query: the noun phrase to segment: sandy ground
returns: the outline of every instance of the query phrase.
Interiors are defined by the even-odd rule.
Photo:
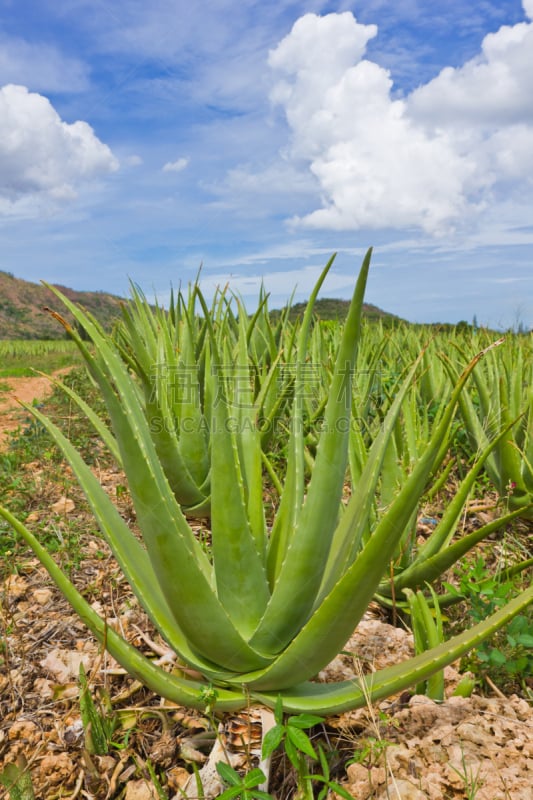
[[[1,379],[1,383],[9,386],[8,390],[0,392],[0,451],[6,448],[10,433],[15,430],[23,423],[27,416],[23,408],[19,405],[19,401],[31,404],[37,400],[43,399],[52,392],[53,385],[50,378],[41,376],[33,377],[9,377]],[[53,374],[57,376],[69,370],[61,370]]]

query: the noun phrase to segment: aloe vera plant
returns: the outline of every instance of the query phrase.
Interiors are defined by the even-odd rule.
[[[415,367],[401,386],[377,436],[356,487],[345,509],[341,503],[347,468],[352,404],[352,379],[360,330],[361,308],[372,251],[364,259],[337,352],[310,482],[305,484],[304,403],[302,388],[313,303],[334,259],[325,268],[315,288],[298,332],[287,464],[279,505],[271,525],[267,525],[263,505],[260,433],[256,426],[257,407],[251,402],[240,402],[237,418],[232,420],[231,385],[225,370],[227,354],[207,306],[205,368],[212,377],[209,438],[211,500],[211,547],[208,553],[194,536],[173,490],[152,437],[139,394],[139,387],[114,343],[89,316],[56,291],[93,343],[91,347],[69,328],[105,400],[135,508],[142,542],[133,534],[69,440],[38,409],[29,409],[55,437],[88,499],[103,534],[144,610],[181,661],[203,677],[195,681],[163,670],[130,645],[94,611],[30,531],[4,507],[0,513],[28,543],[87,626],[126,670],[160,695],[189,707],[203,707],[206,685],[216,686],[218,710],[234,710],[256,700],[274,708],[279,695],[286,711],[327,714],[345,710],[391,694],[428,678],[499,628],[533,600],[533,588],[526,590],[489,618],[468,631],[405,662],[358,680],[326,685],[311,680],[343,647],[382,581],[430,475],[442,453],[459,397],[477,358],[464,370],[443,408],[429,442],[401,490],[370,531],[368,525],[375,484],[383,466],[384,454]]]
[[[204,356],[205,322],[201,322],[195,312],[197,291],[191,290],[186,300],[180,291],[175,300],[172,292],[168,314],[159,306],[152,307],[138,287],[132,286],[132,301],[122,309],[122,320],[115,333],[117,347],[126,363],[137,377],[140,390],[139,401],[149,422],[149,430],[164,471],[177,500],[190,516],[204,516],[209,513],[210,484],[209,479],[209,439],[208,434],[209,392],[204,385]]]
[[[533,519],[533,366],[531,342],[524,338],[511,336],[501,340],[501,348],[491,353],[475,376],[476,395],[466,394],[460,400],[461,414],[473,449],[483,449],[490,439],[505,429],[507,434],[499,439],[498,445],[487,460],[485,470],[500,496],[511,510],[520,510],[525,518]],[[455,378],[456,372],[448,362],[449,373]]]
[[[211,334],[223,357],[217,368],[222,376],[231,377],[226,383],[224,400],[238,410],[242,404],[252,405],[257,420],[261,420],[261,440],[264,447],[285,403],[289,373],[280,368],[280,358],[290,359],[294,336],[284,334],[288,315],[282,315],[274,329],[268,325],[267,295],[261,291],[257,310],[250,320],[240,299],[229,295],[227,290],[217,291],[210,310],[197,283],[189,287],[188,295],[171,293],[169,311],[150,305],[139,287],[132,286],[132,303],[123,306],[122,320],[115,330],[115,341],[124,361],[137,378],[141,389],[140,400],[149,423],[151,436],[167,478],[179,504],[188,516],[207,517],[211,512],[210,449],[211,403],[220,389],[212,374],[207,330],[211,325]],[[244,438],[237,429],[237,438]]]
[[[509,432],[509,426],[490,442],[486,446],[457,488],[455,495],[451,500],[434,529],[422,545],[409,541],[406,536],[404,541],[400,542],[401,547],[393,566],[393,575],[381,581],[377,595],[378,599],[387,604],[393,599],[400,598],[403,590],[411,590],[422,586],[428,582],[434,582],[482,541],[523,514],[524,508],[516,509],[501,516],[465,535],[456,536],[466,503],[473,489],[476,479],[493,452]],[[529,562],[525,561],[515,566],[516,570],[529,568]]]

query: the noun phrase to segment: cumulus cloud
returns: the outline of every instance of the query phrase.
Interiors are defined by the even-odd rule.
[[[179,157],[176,161],[172,162],[168,162],[163,166],[162,170],[165,172],[180,172],[186,168],[189,163],[189,159],[184,157]]]
[[[109,148],[98,139],[90,126],[84,120],[68,124],[61,119],[47,98],[39,94],[30,92],[25,86],[9,85],[0,88],[0,118],[2,122],[2,135],[0,142],[0,208],[4,213],[15,212],[19,206],[24,209],[44,203],[49,207],[58,201],[70,200],[76,197],[78,186],[100,175],[115,171],[118,167],[118,162]]]
[[[533,49],[533,23],[526,22],[504,27],[484,38],[480,55],[458,68],[447,67],[434,79],[400,100],[393,96],[393,82],[390,72],[364,57],[368,41],[377,34],[376,26],[360,24],[350,12],[320,17],[312,13],[298,19],[291,31],[269,55],[269,64],[279,77],[272,92],[272,101],[282,106],[292,133],[290,157],[307,162],[322,196],[322,206],[294,223],[312,227],[350,230],[365,227],[418,227],[431,234],[446,233],[466,215],[486,206],[502,181],[520,181],[533,167],[533,73],[530,68]],[[533,0],[524,0],[524,10],[533,19]]]
[[[511,26],[503,26],[498,32],[487,35],[483,40],[481,53],[460,68],[447,67],[433,80],[414,91],[409,99],[410,112],[415,116],[436,125],[471,125],[477,127],[482,125],[494,127],[526,122],[533,123],[533,104],[531,100],[533,89],[533,72],[531,68],[531,54],[533,50],[533,24],[524,22]]]

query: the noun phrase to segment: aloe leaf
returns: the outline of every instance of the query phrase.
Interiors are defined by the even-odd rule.
[[[42,372],[36,371],[40,374],[47,377],[53,384],[73,400],[89,421],[115,461],[120,465],[121,461],[120,451],[116,440],[107,426],[84,399],[75,391],[65,383],[57,379]]]
[[[411,614],[411,622],[415,644],[415,651],[417,655],[437,646],[443,642],[442,619],[438,599],[434,591],[430,586],[433,602],[433,614],[430,608],[428,602],[420,590],[415,593],[408,589],[404,590],[409,606]],[[444,698],[444,670],[438,670],[425,681],[418,684],[416,688],[417,693],[424,694],[437,702],[442,702]]]
[[[523,515],[524,509],[520,508],[487,524],[467,535],[462,537],[445,548],[422,560],[415,562],[394,578],[392,591],[389,583],[383,582],[379,587],[378,592],[385,597],[397,596],[402,589],[418,587],[426,583],[431,583],[441,576],[479,543],[496,531],[504,527],[510,522]]]
[[[317,606],[330,591],[358,554],[371,513],[387,447],[407,392],[413,380],[420,362],[421,356],[419,356],[400,387],[375,440],[366,456],[366,460],[359,479],[352,489],[352,496],[334,534],[332,546],[328,561],[325,567],[323,582],[317,600]]]
[[[287,370],[280,366],[282,353],[281,350],[273,360],[268,372],[260,376],[260,388],[255,398],[254,409],[256,423],[260,432],[260,442],[263,454],[268,447],[268,443],[274,440],[278,440],[281,429],[282,415],[290,395],[291,377],[287,374]]]
[[[267,573],[272,588],[277,584],[279,575],[295,531],[304,497],[304,473],[305,469],[303,431],[303,379],[302,372],[306,357],[314,305],[320,289],[335,259],[335,253],[323,269],[315,285],[308,301],[298,335],[296,350],[296,362],[293,366],[295,374],[295,384],[286,469],[286,479],[278,510],[271,531],[267,556]]]
[[[285,712],[309,712],[327,716],[371,704],[407,689],[426,679],[439,670],[460,658],[508,623],[533,602],[533,586],[521,593],[485,620],[466,631],[419,655],[391,667],[385,668],[364,677],[362,682],[357,680],[328,684],[321,684],[308,682],[282,691],[277,691],[275,695],[255,690],[250,693],[254,699],[273,707],[278,696],[282,699]]]
[[[245,497],[245,489],[236,438],[242,434],[232,432],[227,399],[219,364],[215,364],[215,372],[218,398],[214,405],[211,444],[212,451],[211,462],[212,507],[211,526],[213,560],[217,594],[236,627],[247,640],[257,626],[270,596],[263,560],[249,522]],[[259,441],[254,444],[260,457]]]
[[[228,394],[223,377],[229,363],[222,363],[220,352],[204,298],[199,293],[199,299],[204,309],[211,343],[213,363],[212,371],[215,396],[212,406],[211,445],[211,498],[212,508],[211,525],[213,564],[217,596],[235,627],[246,640],[251,636],[263,612],[270,595],[262,556],[248,520],[242,464],[240,463],[237,438],[241,434],[232,430]],[[257,475],[250,476],[254,490],[258,490]],[[260,457],[260,446],[258,435],[254,443]]]
[[[146,301],[142,292],[135,284],[130,283],[131,292],[133,304],[122,304],[122,326],[127,331],[128,337],[124,336],[123,329],[118,328],[114,336],[123,358],[135,371],[141,379],[145,393],[149,395],[151,388],[150,375],[153,368],[153,359],[150,357],[145,338],[149,337],[152,348],[154,348],[156,340],[152,329],[150,317],[146,317],[145,308]],[[138,317],[134,318],[134,308]],[[143,321],[139,325],[139,319]]]
[[[365,256],[357,282],[338,352],[334,375],[330,389],[324,422],[314,467],[305,502],[299,515],[294,521],[296,530],[289,543],[275,583],[270,601],[251,643],[267,652],[277,651],[294,636],[310,613],[322,580],[323,569],[338,520],[340,504],[347,463],[349,430],[351,413],[351,390],[356,351],[360,332],[361,310],[372,251],[370,249]],[[295,416],[292,423],[298,423],[302,420]]]
[[[362,425],[358,424],[357,417],[354,411],[352,411],[355,425],[352,425],[349,443],[349,468],[352,492],[359,481],[368,455],[368,450],[364,438],[362,430]]]
[[[209,491],[208,484],[203,494],[199,489],[200,484],[204,484],[208,470],[208,456],[207,427],[201,413],[198,382],[198,366],[195,360],[193,324],[183,301],[179,295],[180,315],[166,313],[157,306],[153,310],[139,288],[132,285],[133,307],[123,311],[123,326],[116,334],[122,357],[140,378],[144,391],[145,412],[150,425],[151,434],[166,474],[180,504],[188,509],[205,505]]]
[[[405,589],[404,594],[407,600],[410,616],[410,625],[414,639],[415,655],[425,652],[429,649],[429,640],[428,629],[425,623],[422,605],[423,607],[424,598],[421,592],[415,592],[409,589]],[[417,684],[415,690],[417,694],[424,694],[427,686],[425,681]]]
[[[529,495],[533,498],[533,461],[530,460],[526,452],[522,451],[521,452],[522,459],[525,466],[524,484]],[[532,428],[531,437],[531,444],[533,444],[533,406],[530,412],[530,427]],[[533,456],[533,451],[531,455]]]
[[[476,479],[487,459],[503,438],[507,435],[512,424],[499,434],[487,447],[470,470],[447,507],[441,520],[411,563],[401,572],[394,576],[393,585],[384,581],[379,588],[379,593],[388,596],[397,596],[404,587],[418,586],[435,579],[440,573],[435,573],[438,564],[442,565],[442,572],[454,563],[451,559],[457,553],[459,558],[489,533],[477,538],[478,530],[473,537],[463,537],[455,548],[451,549],[448,545],[454,535],[457,524]],[[496,530],[504,525],[510,519],[506,516],[504,521],[500,521],[489,530]],[[424,567],[431,560],[431,566]]]
[[[193,328],[195,322],[185,315],[182,334],[179,345],[180,351],[177,361],[175,355],[176,345],[171,341],[168,326],[162,327],[162,333],[165,337],[165,363],[174,369],[174,383],[173,402],[171,412],[176,422],[180,453],[194,482],[199,486],[204,484],[209,468],[209,444],[208,421],[202,411],[199,366],[203,355],[195,353],[195,346]]]
[[[261,435],[258,426],[256,404],[252,387],[252,371],[250,366],[247,339],[246,311],[242,302],[238,301],[239,318],[238,316],[239,332],[235,364],[238,370],[237,382],[232,412],[238,421],[238,428],[236,437],[240,467],[243,478],[247,515],[257,551],[261,556],[262,565],[266,548],[266,527],[263,502]]]
[[[200,406],[197,365],[193,363],[192,345],[187,334],[188,326],[184,323],[181,341],[182,353],[176,359],[167,326],[161,325],[150,382],[151,386],[150,396],[146,400],[146,416],[149,422],[151,435],[166,475],[179,503],[187,509],[205,501],[210,488],[199,488],[204,484],[208,471],[208,436],[207,425]]]
[[[516,447],[512,437],[508,437],[502,441],[500,451],[500,464],[501,474],[504,484],[500,489],[503,494],[507,489],[509,482],[515,483],[514,492],[517,493],[517,489],[521,493],[526,491],[521,481],[522,472],[522,464],[519,450]],[[500,424],[507,429],[512,421],[512,412],[509,406],[509,395],[505,381],[501,376],[498,381],[499,385],[500,411]]]

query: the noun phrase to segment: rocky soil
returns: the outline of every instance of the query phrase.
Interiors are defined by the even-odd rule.
[[[37,800],[81,797],[98,799],[157,800],[148,765],[156,770],[168,798],[177,798],[194,765],[203,766],[215,741],[212,722],[200,713],[177,707],[147,693],[98,647],[35,561],[29,559],[1,586],[5,668],[0,677],[0,772],[8,762],[20,763],[30,771]],[[315,739],[325,738],[341,755],[343,766],[336,777],[357,800],[400,798],[404,800],[446,800],[453,798],[475,798],[479,800],[533,800],[533,710],[525,700],[515,697],[452,696],[459,674],[447,669],[447,701],[439,705],[422,696],[406,694],[378,705],[331,718],[312,732]],[[172,663],[162,642],[158,642],[100,541],[89,537],[75,574],[97,609],[106,613],[108,621],[153,658]],[[346,647],[357,657],[339,656],[319,678],[325,680],[345,679],[402,660],[412,653],[411,635],[374,618],[363,621]],[[107,754],[92,754],[79,714],[79,664],[83,664],[102,714],[116,723]],[[278,797],[290,797],[291,785],[274,774]],[[62,499],[51,513],[61,528],[61,504],[73,514],[76,510]],[[226,730],[237,723],[235,718],[222,720]]]

